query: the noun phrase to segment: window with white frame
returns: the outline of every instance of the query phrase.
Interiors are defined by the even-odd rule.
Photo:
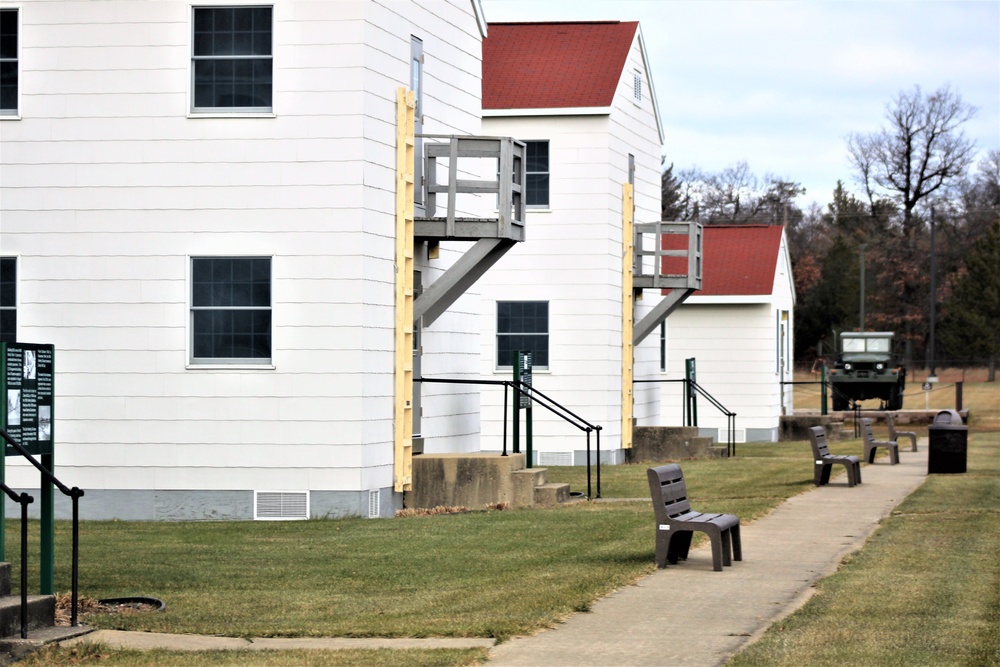
[[[16,115],[18,111],[18,87],[19,83],[18,42],[18,9],[0,9],[0,115]]]
[[[17,305],[16,301],[17,287],[16,279],[17,275],[16,266],[16,258],[3,256],[0,260],[0,342],[16,343],[17,323]]]
[[[225,6],[221,7],[193,7],[192,63],[192,107],[195,112],[270,112],[272,108],[272,30],[273,12],[271,6]]]
[[[525,203],[528,208],[550,208],[550,168],[549,141],[526,141],[525,158]]]
[[[271,257],[192,257],[191,262],[191,346],[193,363],[213,363],[266,364],[271,362],[272,346]]]
[[[519,351],[531,351],[533,368],[547,368],[549,364],[549,304],[545,301],[498,301],[497,306],[497,368],[509,368],[513,366],[514,355]]]

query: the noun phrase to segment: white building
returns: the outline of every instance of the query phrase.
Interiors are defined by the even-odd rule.
[[[793,381],[793,336],[794,282],[783,227],[757,225],[705,226],[703,247],[704,277],[702,289],[683,303],[670,317],[665,340],[665,369],[667,379],[684,379],[686,359],[695,358],[696,382],[736,416],[733,442],[778,441],[780,416],[793,413],[792,385],[782,383]],[[727,418],[703,398],[697,398],[697,423],[702,434],[728,442]],[[682,386],[671,384],[662,389],[664,424],[682,424]]]
[[[646,298],[633,303],[631,266],[628,262],[631,223],[648,223],[660,220],[660,156],[663,134],[642,35],[638,22],[491,23],[483,48],[483,132],[487,135],[512,135],[526,143],[528,240],[508,253],[481,282],[482,375],[510,379],[513,352],[531,349],[533,356],[533,386],[593,424],[602,426],[602,459],[621,463],[623,450],[631,446],[631,425],[660,425],[660,390],[657,384],[635,384],[631,380],[659,377],[657,336],[650,336],[632,347],[631,326],[650,314],[660,292],[646,289]],[[586,436],[544,409],[534,409],[533,421],[535,460],[540,465],[582,464],[586,456]],[[500,390],[482,393],[484,451],[502,448],[504,397]],[[625,185],[633,184],[634,215],[623,194]]]
[[[86,489],[83,518],[182,519],[363,515],[390,516],[407,485],[411,411],[406,381],[412,344],[402,302],[421,289],[396,275],[408,251],[396,246],[406,197],[397,168],[399,89],[416,90],[416,133],[481,134],[481,41],[487,31],[478,0],[440,0],[430,3],[369,0],[234,2],[0,1],[2,82],[0,102],[0,252],[2,267],[4,337],[56,346],[56,472],[65,483]],[[478,300],[462,296],[424,330],[420,346],[424,373],[455,377],[479,375]],[[421,427],[429,450],[460,452],[479,449],[479,391],[473,387],[438,385],[423,392]],[[426,288],[463,252],[459,243],[418,244],[411,265]],[[16,487],[37,486],[37,476],[13,459],[7,462],[7,482]],[[625,154],[615,168],[624,174]]]

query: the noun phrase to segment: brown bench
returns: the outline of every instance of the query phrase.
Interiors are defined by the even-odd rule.
[[[899,464],[899,449],[898,444],[895,440],[885,441],[880,441],[875,439],[870,418],[861,418],[860,421],[862,434],[864,442],[864,460],[869,464],[873,463],[877,452],[877,448],[884,448],[888,450],[891,465]]]
[[[808,431],[814,459],[814,481],[816,486],[821,486],[829,483],[832,466],[836,464],[840,464],[846,467],[848,479],[848,486],[852,487],[861,483],[861,475],[860,460],[857,456],[849,455],[832,455],[828,449],[824,427],[820,426],[813,426]]]
[[[898,443],[900,436],[905,436],[911,438],[911,452],[917,452],[917,436],[915,432],[909,431],[898,431],[895,426],[894,417],[891,412],[886,412],[885,416],[888,427],[889,435],[889,440],[895,441]]]
[[[665,568],[667,563],[676,564],[679,559],[686,561],[694,530],[707,533],[711,543],[713,566],[714,571],[722,571],[724,565],[731,566],[733,560],[742,561],[739,518],[731,514],[709,514],[692,511],[688,500],[686,486],[680,466],[675,463],[648,469],[647,473],[657,526],[655,560],[658,567]]]

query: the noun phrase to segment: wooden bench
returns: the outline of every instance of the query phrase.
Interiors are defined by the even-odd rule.
[[[707,514],[693,511],[690,506],[681,467],[675,463],[648,469],[647,473],[656,521],[656,548],[655,559],[658,567],[665,568],[667,563],[676,564],[679,559],[686,561],[694,530],[707,533],[711,543],[713,566],[714,571],[722,571],[723,566],[732,566],[732,560],[742,561],[739,517],[731,514]]]
[[[917,436],[915,432],[909,431],[898,431],[895,426],[894,417],[891,412],[886,412],[885,416],[888,427],[889,435],[889,439],[898,443],[900,436],[905,436],[911,438],[911,452],[917,452]]]
[[[814,481],[816,486],[828,484],[830,479],[832,466],[836,464],[842,464],[847,468],[848,486],[852,487],[861,483],[861,475],[860,460],[857,456],[849,455],[834,455],[830,454],[827,444],[825,431],[823,426],[813,426],[808,431],[814,459]]]
[[[864,444],[864,460],[869,464],[873,463],[877,452],[877,448],[884,448],[888,450],[891,465],[899,464],[899,451],[898,444],[895,440],[887,441],[880,441],[875,439],[870,418],[861,418],[860,421]]]

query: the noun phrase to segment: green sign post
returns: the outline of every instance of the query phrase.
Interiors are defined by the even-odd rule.
[[[0,416],[0,425],[8,434],[31,454],[39,459],[42,466],[51,472],[54,466],[54,345],[15,343],[0,343],[0,395],[5,396],[6,408]],[[54,484],[42,476],[40,483],[40,594],[54,593]],[[5,558],[5,495],[0,493],[0,561]],[[19,453],[5,443],[5,455],[0,458],[0,481],[5,481],[5,458]]]
[[[689,381],[685,383],[688,417],[688,426],[698,426],[696,393],[692,388],[691,383],[696,383],[696,358],[687,358],[685,362],[686,379]]]
[[[531,352],[517,351],[513,370],[513,379],[515,386],[520,388],[524,384],[528,388],[518,392],[518,399],[515,405],[513,427],[512,431],[515,454],[520,452],[520,410],[525,408],[526,428],[526,464],[528,468],[533,468],[532,437],[532,400],[530,390],[532,382],[532,357]]]

